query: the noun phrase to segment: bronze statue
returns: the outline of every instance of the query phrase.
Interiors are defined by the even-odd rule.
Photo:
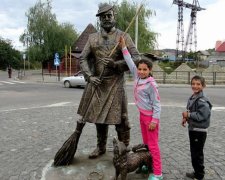
[[[131,153],[129,149],[127,149],[124,143],[119,141],[117,138],[114,138],[113,141],[113,154],[114,152],[113,162],[115,169],[115,175],[114,180],[117,180],[120,174],[121,179],[120,177],[121,180],[126,180],[127,178],[127,174],[134,171],[139,168],[143,168],[143,166],[147,166],[147,170],[146,174],[148,174],[152,172],[152,159],[151,155],[150,155],[147,147],[143,144],[139,144],[135,146],[132,148],[132,152]]]
[[[98,12],[96,15],[100,20],[101,31],[90,35],[80,57],[80,63],[81,69],[85,77],[88,82],[84,90],[78,110],[77,114],[81,115],[81,119],[77,121],[76,129],[72,135],[65,142],[56,154],[54,160],[54,165],[58,166],[71,164],[72,161],[77,148],[78,142],[84,126],[86,122],[95,123],[97,131],[97,147],[89,156],[89,158],[95,158],[105,153],[106,151],[106,147],[108,131],[108,125],[115,125],[119,141],[120,140],[127,146],[129,145],[130,135],[130,129],[127,112],[127,100],[125,88],[124,72],[128,70],[128,68],[122,54],[120,47],[117,47],[120,37],[123,36],[126,42],[127,47],[134,61],[139,60],[140,58],[139,54],[130,36],[126,33],[116,28],[115,27],[115,15],[113,7],[106,3],[101,3]]]
[[[123,141],[127,147],[129,143],[130,135],[130,130],[127,113],[127,100],[124,88],[124,71],[128,70],[127,66],[123,58],[120,47],[116,49],[110,58],[107,58],[112,50],[119,41],[119,37],[123,35],[123,31],[115,28],[115,15],[113,7],[106,3],[100,4],[98,12],[96,15],[100,20],[101,31],[90,35],[87,43],[79,58],[81,59],[80,63],[82,71],[88,82],[88,83],[82,97],[78,110],[78,114],[80,114],[86,122],[95,123],[97,131],[97,147],[89,156],[89,158],[95,158],[102,154],[104,154],[106,150],[107,137],[108,131],[108,125],[115,125],[119,140]],[[139,54],[132,40],[128,34],[124,34],[127,46],[134,60],[139,59]],[[86,103],[91,97],[90,96],[96,87],[95,93],[92,98],[90,105]],[[90,55],[93,59],[92,63],[88,63]],[[101,79],[99,78],[101,74]]]
[[[97,131],[97,147],[89,156],[89,158],[95,158],[102,154],[104,154],[106,150],[107,137],[108,131],[108,125],[115,125],[119,140],[123,141],[126,146],[129,145],[130,135],[130,130],[127,112],[127,102],[126,93],[124,87],[125,83],[124,78],[124,71],[129,70],[123,58],[120,47],[118,47],[109,59],[109,55],[112,50],[119,41],[119,37],[123,35],[123,31],[115,28],[115,15],[113,6],[105,3],[99,6],[98,12],[96,15],[100,20],[101,31],[90,35],[86,45],[80,56],[80,64],[83,73],[88,82],[84,92],[78,109],[78,114],[82,115],[85,122],[95,123]],[[139,59],[139,54],[132,40],[128,34],[124,34],[127,46],[134,60]],[[92,62],[89,62],[90,56],[93,57]],[[96,89],[94,95],[90,97],[95,88]],[[87,102],[88,102],[91,97],[90,106]],[[89,67],[91,63],[92,67]]]

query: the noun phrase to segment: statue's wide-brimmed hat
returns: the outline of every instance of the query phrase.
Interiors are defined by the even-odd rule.
[[[97,17],[101,15],[101,14],[106,12],[114,8],[113,7],[113,6],[109,4],[105,3],[101,3],[99,6],[99,9],[97,14],[96,15]]]

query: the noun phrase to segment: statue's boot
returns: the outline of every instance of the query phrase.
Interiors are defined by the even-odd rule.
[[[106,150],[106,146],[108,133],[108,125],[104,124],[96,124],[97,134],[97,146],[96,148],[89,156],[90,159],[94,159],[103,154],[105,154]]]

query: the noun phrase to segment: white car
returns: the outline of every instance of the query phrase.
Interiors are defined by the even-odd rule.
[[[63,82],[64,87],[68,88],[73,87],[83,87],[85,86],[87,82],[86,82],[84,77],[82,73],[80,71],[78,72],[72,76],[66,77],[65,76],[62,80],[62,84]]]

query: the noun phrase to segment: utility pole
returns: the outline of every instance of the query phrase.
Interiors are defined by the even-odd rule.
[[[30,65],[29,52],[29,44],[30,38],[29,40],[30,37],[28,33],[27,34],[26,38],[27,46],[27,54],[28,66],[28,70],[30,70]]]
[[[24,64],[24,77],[25,75],[25,66],[26,54],[24,52],[23,56]]]
[[[24,36],[24,46],[26,46],[27,54],[28,68],[28,70],[30,70],[30,66],[29,51],[29,45],[31,38],[31,37],[28,32],[29,31],[25,31]]]

